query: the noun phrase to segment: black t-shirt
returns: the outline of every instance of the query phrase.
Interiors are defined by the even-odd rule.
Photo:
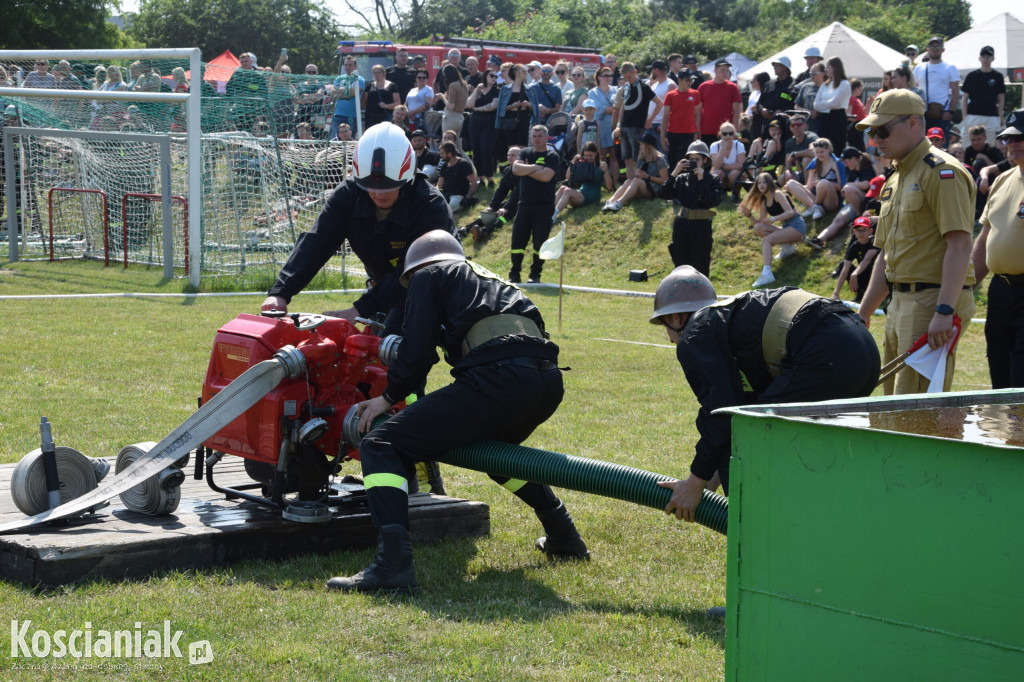
[[[398,92],[397,84],[388,81],[385,88],[379,89],[374,81],[366,84],[366,102],[364,124],[367,127],[383,122],[391,120],[392,111],[381,107],[384,105],[393,103],[394,94]]]
[[[964,149],[964,164],[973,167],[979,154],[983,154],[989,158],[993,164],[999,163],[1005,158],[1002,152],[997,148],[986,143],[981,150],[976,150],[972,145],[967,145]]]
[[[644,128],[648,117],[649,105],[656,95],[652,89],[644,82],[639,80],[634,84],[624,83],[620,88],[618,94],[623,100],[623,110],[619,123],[620,127]]]
[[[425,149],[422,154],[417,156],[417,170],[423,170],[424,165],[429,165],[437,167],[440,163],[440,157],[438,152],[429,149]]]
[[[400,101],[404,104],[408,93],[415,84],[415,78],[414,71],[409,67],[401,67],[394,65],[386,70],[386,79],[395,84],[400,96]]]
[[[520,205],[538,205],[549,204],[553,206],[558,177],[557,176],[560,165],[557,152],[550,148],[542,152],[537,151],[532,147],[522,149],[518,159],[524,163],[541,165],[552,169],[555,174],[549,182],[541,182],[531,177],[525,176],[520,176]]]
[[[848,247],[844,257],[848,261],[852,263],[860,263],[866,257],[869,252],[873,250],[877,251],[879,249],[873,244],[874,236],[873,234],[866,243],[862,243],[854,237]]]
[[[446,199],[455,196],[467,196],[470,187],[468,178],[475,172],[472,163],[464,157],[460,157],[453,163],[446,163],[439,168],[439,175],[444,181],[442,192]]]
[[[963,114],[982,116],[998,116],[997,101],[997,96],[1005,91],[1004,75],[994,70],[984,73],[980,69],[970,72],[965,78],[960,89],[968,94],[967,111]]]

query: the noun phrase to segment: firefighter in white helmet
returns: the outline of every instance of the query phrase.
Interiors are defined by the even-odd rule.
[[[880,357],[875,341],[857,315],[839,302],[790,287],[749,291],[718,302],[712,282],[689,265],[679,266],[666,276],[657,289],[651,323],[665,325],[669,340],[677,346],[677,358],[700,405],[696,425],[700,435],[687,479],[658,484],[674,490],[665,512],[692,522],[704,488],[717,472],[726,495],[729,487],[729,459],[731,451],[730,416],[711,414],[717,408],[757,403],[786,403],[870,396],[879,379]]]
[[[455,234],[455,225],[450,210],[442,195],[416,169],[416,160],[410,143],[401,129],[389,123],[381,123],[367,129],[358,143],[352,160],[353,174],[337,187],[310,230],[301,234],[262,306],[262,310],[286,310],[291,298],[305,287],[347,240],[368,273],[370,287],[351,307],[327,313],[351,321],[356,317],[372,318],[376,313],[387,313],[385,333],[399,333],[406,293],[399,283],[407,248],[418,236],[437,229]]]

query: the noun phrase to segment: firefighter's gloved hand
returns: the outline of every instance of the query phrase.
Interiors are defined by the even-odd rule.
[[[278,310],[286,312],[288,308],[288,303],[281,296],[268,296],[261,305],[261,311]]]
[[[356,408],[356,413],[359,419],[358,428],[359,433],[364,434],[371,430],[375,419],[389,410],[391,406],[382,396],[378,396],[369,400],[359,403]]]
[[[660,487],[672,489],[673,493],[664,510],[666,514],[674,514],[678,518],[692,523],[695,519],[695,512],[703,497],[703,493],[707,480],[699,478],[692,474],[685,480],[679,481],[661,481],[657,483]]]

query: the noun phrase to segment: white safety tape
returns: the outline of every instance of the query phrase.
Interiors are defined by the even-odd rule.
[[[214,435],[243,413],[279,384],[289,373],[284,361],[275,356],[252,367],[229,384],[131,466],[104,485],[79,498],[26,519],[0,525],[0,534],[34,528],[44,523],[69,517],[99,504],[143,482],[171,466],[189,452]]]

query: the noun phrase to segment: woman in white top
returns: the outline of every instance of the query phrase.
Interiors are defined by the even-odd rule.
[[[826,80],[819,88],[815,96],[814,108],[819,114],[819,137],[826,137],[831,141],[833,149],[842,149],[845,145],[847,130],[847,108],[851,94],[851,86],[840,58],[831,56],[826,62]]]
[[[416,129],[424,129],[424,114],[434,103],[435,97],[434,92],[428,83],[429,74],[426,69],[416,70],[414,87],[407,93],[406,106]]]
[[[724,191],[732,188],[741,171],[743,163],[746,159],[746,150],[744,144],[738,140],[735,127],[729,122],[725,122],[720,125],[719,140],[712,143],[710,150],[712,162],[712,174],[720,177]]]

